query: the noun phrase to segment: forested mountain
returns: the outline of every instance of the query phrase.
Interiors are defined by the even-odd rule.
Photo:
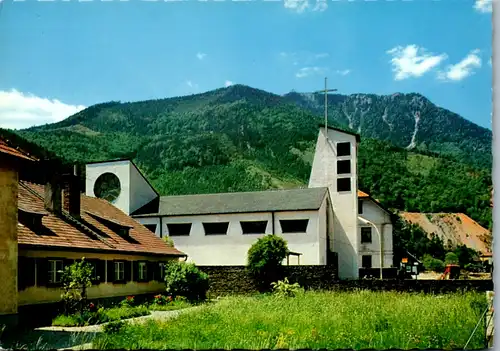
[[[92,106],[58,123],[19,131],[21,135],[71,161],[85,162],[117,158],[132,158],[150,179],[158,191],[163,195],[256,190],[307,186],[319,123],[323,122],[321,105],[302,94],[293,93],[282,96],[240,85],[189,96],[129,103],[111,102]],[[370,193],[388,207],[409,211],[428,212],[464,212],[486,227],[491,221],[491,210],[489,206],[491,179],[491,132],[483,129],[446,110],[438,108],[421,96],[414,94],[384,97],[372,95],[334,96],[330,98],[331,117],[328,123],[342,128],[359,130],[362,136],[359,153],[360,189]],[[415,115],[419,115],[418,129],[414,139]],[[417,149],[405,148],[413,141]],[[436,118],[435,129],[432,122]]]
[[[492,167],[492,131],[479,126],[448,110],[438,107],[420,94],[403,94],[397,93],[392,95],[357,94],[349,95],[329,95],[328,100],[329,115],[331,119],[350,128],[363,136],[388,141],[397,146],[420,151],[429,151],[451,156],[456,159],[483,167]],[[288,100],[317,114],[324,114],[324,96],[317,94],[304,94],[292,92],[283,97]]]

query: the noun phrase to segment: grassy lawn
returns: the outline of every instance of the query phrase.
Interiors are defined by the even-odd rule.
[[[278,298],[271,296],[245,297],[231,297],[182,315],[171,321],[150,321],[141,325],[126,324],[119,332],[99,334],[93,342],[93,349],[137,349],[141,348],[156,349],[292,349],[307,348],[314,349],[325,348],[329,349],[346,348],[362,349],[367,348],[383,349],[394,348],[402,349],[417,348],[463,348],[481,315],[482,309],[486,307],[484,293],[460,293],[437,296],[420,294],[362,291],[353,293],[309,292],[293,298]],[[467,348],[484,349],[484,328],[479,327]]]

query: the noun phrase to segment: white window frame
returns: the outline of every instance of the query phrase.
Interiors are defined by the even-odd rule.
[[[147,263],[145,262],[139,262],[138,269],[138,279],[141,280],[146,280],[147,276]]]
[[[58,271],[62,271],[64,268],[63,264],[63,260],[48,260],[48,283],[53,284],[60,283],[61,281],[61,275],[57,275]],[[59,266],[60,269],[58,269],[58,264]]]
[[[124,270],[125,262],[121,261],[117,262],[114,262],[114,280],[117,281],[122,281],[125,279]]]

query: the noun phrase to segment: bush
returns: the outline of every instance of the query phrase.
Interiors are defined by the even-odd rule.
[[[257,281],[259,285],[266,290],[269,288],[271,283],[276,281],[280,278],[282,262],[286,257],[289,252],[286,241],[282,238],[273,234],[270,234],[258,239],[250,248],[248,251],[248,267],[250,272]]]
[[[477,273],[483,272],[486,270],[483,264],[479,263],[468,263],[470,264],[466,264],[464,268],[467,271]]]
[[[171,296],[167,296],[159,294],[159,295],[154,296],[154,300],[153,303],[157,305],[166,305],[172,302],[173,300]]]
[[[424,268],[428,271],[441,272],[443,272],[445,267],[444,262],[429,255],[425,255],[423,259],[423,264]]]
[[[61,279],[63,287],[63,291],[61,297],[63,303],[65,314],[69,314],[77,312],[83,313],[86,308],[87,293],[87,289],[92,285],[91,280],[93,269],[91,265],[82,258],[81,261],[77,261],[63,270]]]
[[[192,263],[187,263],[175,261],[167,264],[165,271],[165,281],[166,291],[174,298],[181,296],[192,302],[206,299],[206,294],[209,288],[209,284],[208,275],[200,270]]]
[[[452,252],[448,252],[445,257],[445,263],[446,265],[451,264],[459,264],[459,260],[457,255],[456,254]]]
[[[148,307],[149,310],[164,311],[176,310],[186,308],[192,305],[187,301],[185,297],[178,296],[174,299],[170,296],[160,295],[156,295],[152,303]]]
[[[111,322],[103,326],[103,332],[106,334],[115,334],[121,331],[125,323],[121,321],[114,321],[116,322]]]
[[[477,252],[473,249],[469,248],[465,245],[462,244],[457,247],[454,251],[454,252],[458,258],[459,264],[463,267],[468,264],[473,263],[474,263],[474,261],[478,260],[478,252]]]
[[[274,294],[279,297],[294,297],[298,294],[304,292],[303,287],[302,289],[298,283],[290,284],[288,280],[289,279],[285,277],[283,281],[274,282],[272,283],[273,291]]]
[[[174,247],[174,243],[172,239],[168,236],[164,236],[163,239],[164,242],[170,247]]]
[[[137,307],[117,307],[108,309],[100,308],[93,312],[88,310],[68,315],[63,314],[56,317],[52,322],[52,326],[83,326],[99,324],[129,318],[137,317],[149,314],[149,312],[145,306],[141,306]]]
[[[123,307],[133,307],[135,303],[135,297],[133,296],[127,296],[125,299],[120,302],[120,305]]]

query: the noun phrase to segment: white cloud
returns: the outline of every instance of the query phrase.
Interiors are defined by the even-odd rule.
[[[229,87],[229,86],[233,85],[233,82],[229,80],[226,80],[224,84],[225,87]]]
[[[281,59],[286,60],[294,65],[309,66],[313,66],[318,60],[326,58],[331,55],[327,53],[317,53],[306,51],[300,51],[298,52],[280,52],[279,55]]]
[[[336,73],[340,75],[344,76],[348,75],[351,71],[348,69],[344,69],[346,70],[337,70]]]
[[[303,78],[308,77],[314,75],[325,73],[327,69],[323,67],[319,67],[315,66],[316,67],[304,67],[300,69],[299,70],[296,74],[295,76],[298,78]]]
[[[205,53],[198,52],[196,55],[196,56],[198,59],[199,60],[204,60],[204,58],[208,55]]]
[[[50,99],[39,97],[29,93],[23,93],[13,89],[9,91],[0,91],[0,128],[20,129],[32,127],[32,126],[58,122],[86,108],[84,105],[72,105],[66,104],[56,99]]]
[[[329,57],[329,54],[327,53],[318,53],[320,54],[316,54],[315,57],[315,58],[319,59]]]
[[[189,88],[195,89],[195,90],[199,88],[199,85],[196,83],[190,80],[188,80],[187,79],[186,84]]]
[[[492,11],[492,0],[476,0],[474,4],[474,9],[479,12],[484,13],[491,13]]]
[[[321,12],[326,10],[328,7],[326,0],[316,0],[316,3],[314,7],[311,7],[309,0],[284,0],[284,7],[290,10],[294,11],[298,13],[302,13],[306,10],[309,9],[312,11],[317,11]]]
[[[420,77],[429,71],[437,67],[441,62],[448,57],[445,53],[437,55],[431,53],[427,53],[425,49],[414,45],[409,45],[405,47],[397,46],[386,52],[392,56],[391,62],[395,76],[395,80],[402,80],[413,77]]]
[[[473,74],[475,68],[480,68],[482,63],[481,58],[477,55],[481,52],[477,49],[471,51],[468,55],[455,65],[448,65],[445,71],[438,72],[438,78],[442,80],[455,81],[460,81],[469,76]]]

